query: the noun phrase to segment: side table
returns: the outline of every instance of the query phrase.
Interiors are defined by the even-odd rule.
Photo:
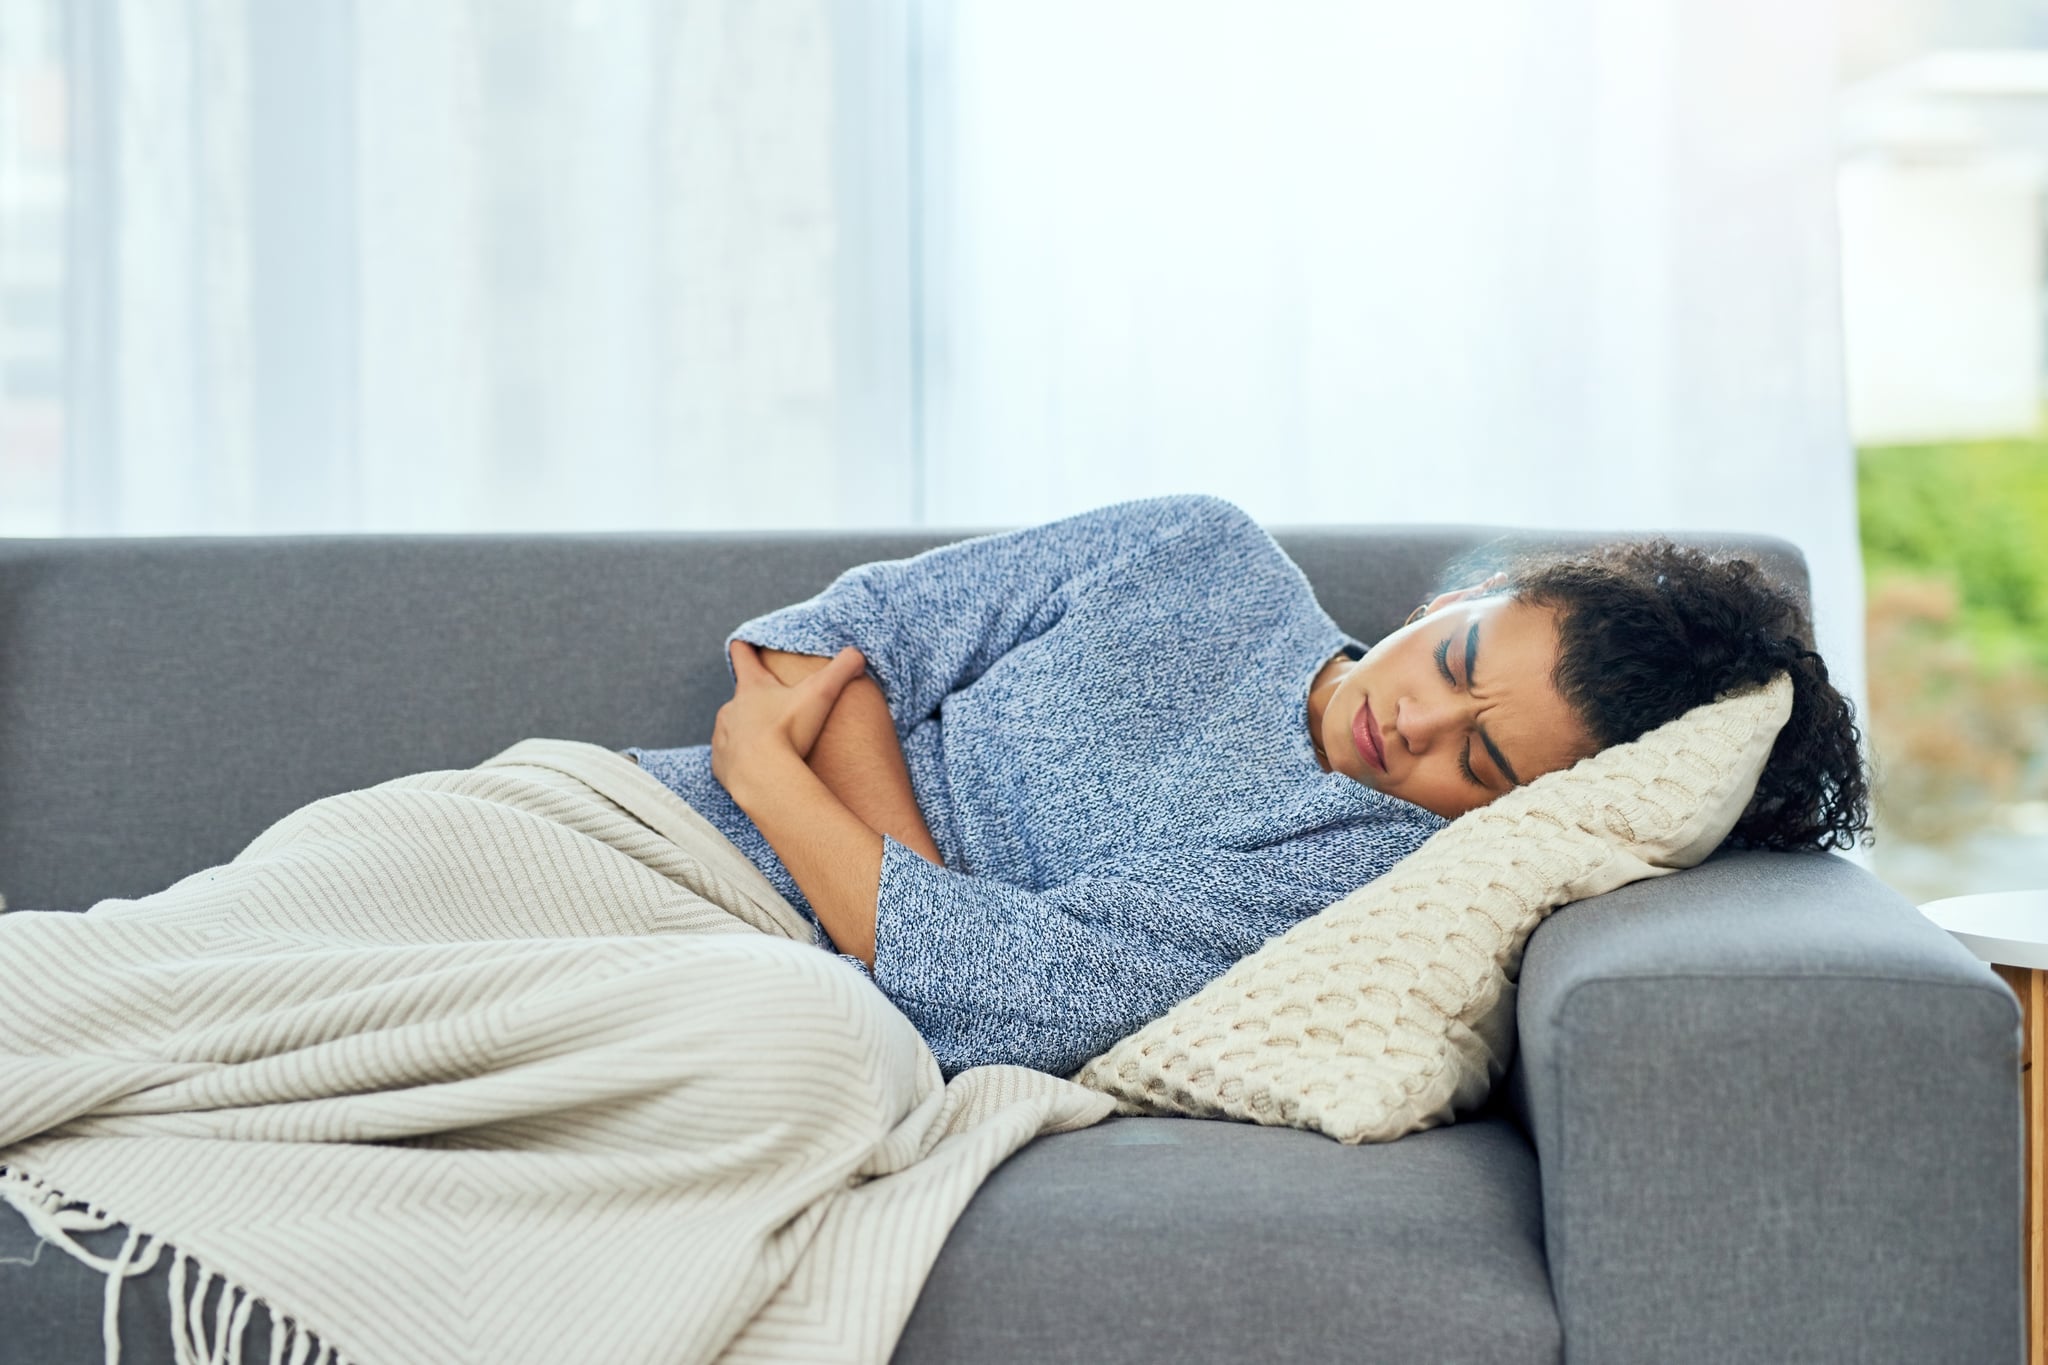
[[[1964,896],[1931,901],[1919,909],[1994,969],[2018,995],[2022,1010],[2022,1084],[2026,1134],[2024,1201],[2028,1365],[2048,1365],[2048,1064],[2035,1065],[2048,1056],[2048,889]]]

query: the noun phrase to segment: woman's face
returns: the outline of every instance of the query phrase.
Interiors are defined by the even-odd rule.
[[[1426,614],[1384,638],[1352,666],[1324,707],[1318,734],[1331,769],[1450,819],[1596,751],[1583,727],[1551,683],[1559,648],[1554,612],[1504,595],[1481,596],[1494,581],[1437,597]]]

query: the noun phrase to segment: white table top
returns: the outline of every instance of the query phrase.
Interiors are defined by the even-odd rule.
[[[2022,891],[1962,896],[1932,901],[1918,908],[1984,961],[2048,971],[2048,890]]]

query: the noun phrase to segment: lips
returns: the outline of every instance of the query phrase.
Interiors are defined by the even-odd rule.
[[[1382,773],[1387,771],[1382,740],[1368,700],[1361,698],[1361,703],[1353,719],[1351,728],[1355,747],[1362,758],[1370,765]]]

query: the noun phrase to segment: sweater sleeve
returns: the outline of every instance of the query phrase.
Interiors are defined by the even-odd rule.
[[[1081,580],[1140,555],[1206,520],[1229,519],[1250,523],[1248,515],[1227,500],[1207,495],[1175,495],[1114,504],[1044,524],[960,541],[905,559],[873,562],[847,570],[816,596],[744,622],[727,637],[727,667],[732,639],[790,652],[829,656],[848,645],[859,647],[887,700],[900,735],[932,715],[949,693],[969,685],[1008,651],[1042,634],[1059,621]]]
[[[1087,1060],[1195,993],[1264,942],[1389,871],[1446,825],[1443,819],[1391,797],[1370,793],[1370,818],[1259,848],[1184,851],[1169,865],[1155,862],[1123,875],[1088,874],[1040,892],[934,865],[885,835],[877,910],[875,983],[919,1027],[948,1077],[970,1066],[1005,1062],[1069,1076]]]
[[[1068,1076],[1090,1057],[1198,990],[1219,971],[1218,956],[1161,929],[1198,918],[1171,889],[1122,877],[1088,875],[1047,891],[1033,892],[932,864],[885,835],[873,980],[923,1034],[948,1078],[969,1066],[1008,1063]]]

